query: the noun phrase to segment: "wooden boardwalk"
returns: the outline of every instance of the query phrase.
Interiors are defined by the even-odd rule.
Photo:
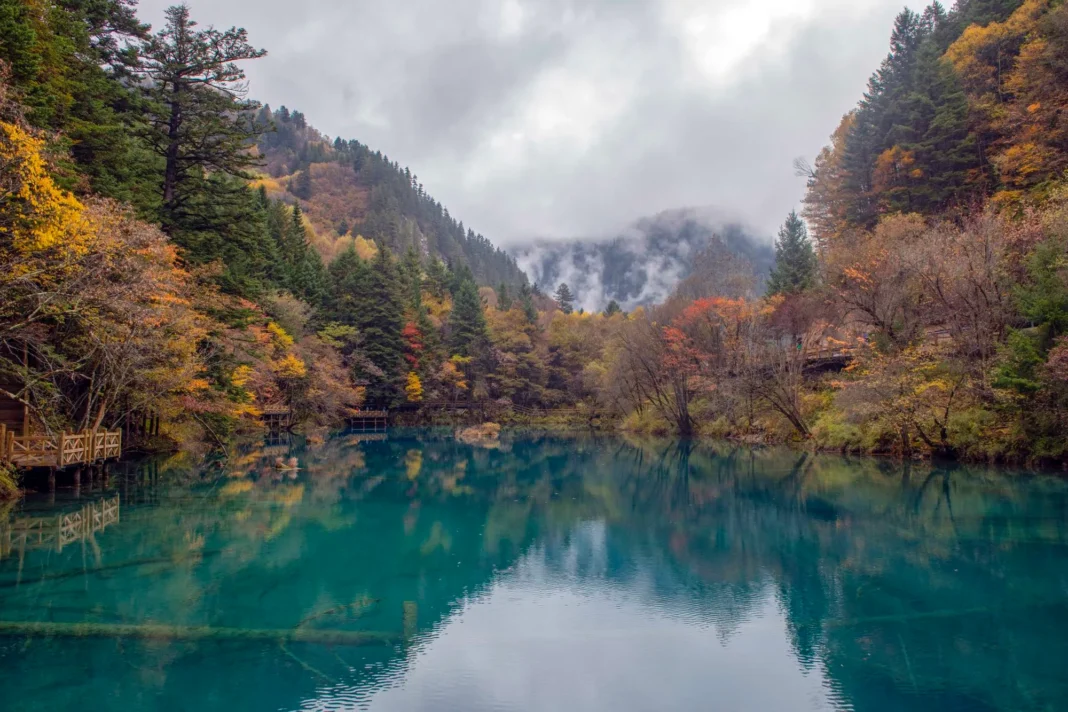
[[[375,432],[384,431],[388,428],[389,422],[389,412],[385,410],[367,410],[363,411],[359,411],[349,416],[348,420],[350,427],[362,430]]]
[[[267,428],[273,432],[284,430],[288,430],[293,425],[291,408],[286,405],[266,405],[262,410],[262,421]]]
[[[86,431],[78,433],[61,433],[57,435],[17,435],[0,422],[0,462],[12,464],[19,468],[47,467],[60,469],[74,465],[89,464],[120,457],[122,453],[122,431]]]
[[[120,499],[117,495],[88,503],[77,510],[43,516],[30,516],[16,518],[10,521],[0,521],[0,560],[17,551],[21,557],[27,550],[44,549],[60,552],[66,547],[76,542],[90,539],[96,533],[119,522]]]

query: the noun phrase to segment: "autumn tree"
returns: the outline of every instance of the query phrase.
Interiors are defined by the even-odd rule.
[[[840,242],[826,257],[828,285],[847,314],[857,321],[863,330],[875,338],[886,340],[889,345],[900,348],[914,341],[921,333],[925,322],[921,281],[917,272],[915,259],[927,234],[928,226],[919,215],[889,217],[883,220],[872,234],[860,233],[849,240]]]
[[[923,344],[907,347],[891,354],[870,348],[861,357],[859,367],[851,380],[845,383],[838,401],[852,417],[874,423],[885,423],[896,438],[899,452],[906,457],[911,457],[919,443],[926,446],[930,452],[945,456],[954,454],[949,435],[951,417],[965,405],[965,388],[968,375],[941,358],[938,345]]]
[[[405,391],[406,397],[408,402],[415,403],[422,401],[423,395],[423,388],[418,375],[414,372],[409,372],[406,380]]]
[[[804,201],[803,215],[813,229],[813,237],[817,245],[822,248],[844,233],[848,226],[849,194],[845,184],[845,172],[844,161],[845,145],[856,118],[855,111],[844,116],[831,138],[831,143],[822,149],[813,166],[801,159],[794,162],[797,174],[807,179],[807,189]]]
[[[638,309],[617,332],[620,346],[618,377],[628,386],[630,401],[636,405],[646,403],[682,435],[693,434],[695,426],[690,407],[699,385],[694,378],[698,366],[696,353],[687,345],[679,332],[666,330],[644,309]]]

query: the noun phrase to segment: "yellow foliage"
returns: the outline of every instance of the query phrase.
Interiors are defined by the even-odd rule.
[[[369,261],[375,258],[378,252],[378,248],[374,242],[365,238],[361,235],[357,235],[353,241],[354,248],[357,254],[362,260]]]
[[[74,196],[58,187],[48,173],[42,154],[44,143],[16,124],[0,122],[0,250],[12,250],[17,254],[25,256],[38,251],[59,248],[75,254],[84,254],[93,233],[92,227],[85,215],[83,206]]]
[[[458,356],[453,356],[450,360],[443,363],[439,375],[441,381],[459,391],[467,391],[468,385],[461,367],[470,362],[470,358],[465,358]]]
[[[253,489],[253,483],[249,480],[235,480],[228,483],[220,490],[220,494],[224,496],[230,496],[248,493]]]
[[[251,189],[257,189],[260,187],[264,187],[270,196],[274,196],[284,193],[285,189],[279,180],[269,176],[263,175],[250,182]]]
[[[406,470],[406,475],[409,480],[413,480],[417,479],[421,471],[422,463],[422,451],[413,449],[408,451],[405,458]]]
[[[294,344],[294,339],[281,326],[274,322],[270,322],[267,327],[268,330],[273,337],[276,344],[283,349],[291,348]]]
[[[187,382],[185,386],[185,391],[192,393],[202,392],[207,390],[210,388],[210,384],[206,379],[198,378],[194,378]]]
[[[1034,29],[1039,18],[1049,6],[1049,0],[1026,0],[1005,22],[992,22],[985,26],[970,25],[947,50],[944,56],[952,65],[970,92],[977,94],[996,93],[1000,95],[1007,75],[1004,58],[1009,54],[1011,46]],[[994,63],[989,60],[996,57]]]
[[[418,375],[414,372],[409,372],[407,376],[407,382],[405,388],[407,399],[410,402],[416,403],[421,401],[423,396],[423,388]]]
[[[231,382],[237,387],[242,388],[247,384],[253,373],[253,369],[247,365],[239,365],[234,371],[231,377]]]
[[[429,315],[433,318],[439,320],[445,319],[451,311],[452,305],[451,298],[446,294],[440,300],[429,292],[424,291],[422,295],[423,304],[427,309]]]
[[[292,354],[288,354],[275,363],[275,372],[278,377],[294,379],[297,378],[304,378],[307,374],[307,367],[303,360]]]

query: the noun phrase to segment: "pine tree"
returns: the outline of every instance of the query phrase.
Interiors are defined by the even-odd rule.
[[[609,317],[622,312],[621,307],[617,301],[613,299],[609,303],[603,312],[604,316]]]
[[[537,289],[536,282],[533,288],[529,285],[525,283],[520,287],[519,303],[529,323],[533,324],[537,322],[538,314],[537,310],[533,302],[533,297]]]
[[[512,308],[513,301],[509,293],[508,285],[502,281],[496,289],[497,299],[497,307],[498,311],[508,311]]]
[[[448,271],[444,262],[439,257],[432,257],[427,264],[426,271],[426,280],[429,291],[435,297],[439,299],[444,298],[448,280]]]
[[[481,298],[476,285],[473,280],[468,279],[463,281],[454,294],[453,308],[449,316],[449,329],[448,344],[451,354],[465,357],[474,356],[487,340],[487,326]]]
[[[400,281],[395,263],[387,248],[381,246],[373,261],[367,262],[359,258],[354,249],[346,250],[332,263],[329,270],[333,287],[327,310],[336,322],[357,327],[362,339],[363,351],[374,370],[359,371],[354,375],[367,382],[367,402],[387,406],[397,402],[403,389],[403,376],[407,371],[403,357],[405,344],[402,334],[405,323]]]
[[[327,297],[329,289],[329,277],[321,257],[317,250],[309,248],[305,253],[300,272],[301,294],[304,300],[313,306],[318,307],[322,305]]]
[[[803,221],[792,211],[781,228],[775,246],[776,257],[775,265],[769,278],[767,290],[769,294],[794,294],[809,288],[815,283],[817,260]]]
[[[421,294],[423,286],[423,266],[419,254],[413,246],[409,246],[400,265],[400,276],[404,286],[405,296],[409,307],[414,307],[417,302],[421,304]]]
[[[310,200],[313,195],[310,167],[298,172],[294,178],[290,187],[290,192],[297,197],[306,200]]]
[[[150,115],[145,139],[164,162],[161,194],[164,228],[174,230],[180,209],[190,200],[190,182],[207,172],[250,178],[247,169],[258,161],[247,145],[260,131],[253,118],[257,103],[245,99],[244,72],[236,62],[264,57],[266,52],[249,45],[245,29],[235,28],[223,31],[212,28],[198,30],[185,4],[167,8],[164,28],[143,43],[140,52],[148,82],[143,83]]]
[[[574,296],[566,283],[561,283],[557,289],[555,294],[555,298],[560,309],[565,314],[569,314],[573,313]]]

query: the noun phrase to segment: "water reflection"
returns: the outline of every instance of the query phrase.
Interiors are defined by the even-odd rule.
[[[939,467],[678,442],[635,442],[609,437],[511,436],[492,449],[461,445],[444,432],[343,435],[317,447],[283,439],[204,466],[177,459],[118,471],[101,497],[121,495],[122,520],[58,550],[31,549],[0,561],[0,689],[22,709],[425,709],[1050,710],[1068,708],[1068,487],[1058,478],[1012,476],[980,468]],[[60,492],[55,506],[32,499],[0,521],[53,515],[71,493]]]

